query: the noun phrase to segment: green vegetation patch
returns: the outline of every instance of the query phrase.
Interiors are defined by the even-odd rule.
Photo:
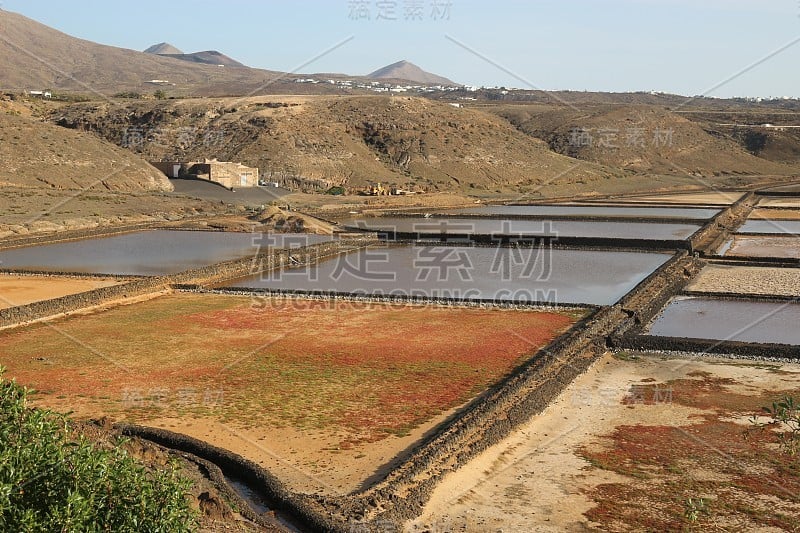
[[[150,471],[118,446],[104,450],[81,436],[71,436],[69,420],[64,416],[49,411],[29,408],[27,404],[28,390],[2,377],[5,370],[0,367],[0,530],[33,532],[68,531],[172,532],[191,530],[196,519],[186,496],[191,483],[178,476],[176,465],[162,471]]]

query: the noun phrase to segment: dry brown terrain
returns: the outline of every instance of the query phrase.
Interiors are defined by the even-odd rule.
[[[17,237],[36,233],[55,232],[66,230],[116,226],[139,223],[162,223],[187,217],[225,213],[229,211],[226,206],[208,201],[180,198],[157,193],[120,193],[100,191],[63,190],[34,188],[3,187],[0,197],[0,238]]]
[[[733,140],[710,134],[700,125],[666,109],[655,106],[583,106],[579,108],[562,106],[548,108],[540,106],[510,105],[489,108],[534,137],[546,141],[555,152],[611,167],[642,173],[691,175],[714,181],[720,175],[790,175],[799,171],[797,165],[786,165],[753,156]]]
[[[800,507],[797,478],[786,478],[781,472],[792,459],[775,452],[776,437],[769,432],[747,435],[749,417],[788,391],[800,391],[800,366],[795,364],[762,364],[734,361],[673,359],[652,356],[623,360],[607,355],[583,376],[574,381],[561,396],[540,415],[446,479],[436,489],[422,516],[406,526],[409,531],[572,531],[591,529],[621,531],[703,529],[714,526],[726,530],[774,530],[799,527]],[[701,512],[695,525],[684,516],[690,498],[703,499],[708,512]]]
[[[120,283],[120,279],[88,278],[80,278],[47,276],[0,275],[0,309],[22,305],[38,301],[46,300],[103,287],[111,286]],[[0,260],[0,268],[3,264]]]
[[[794,164],[800,163],[800,130],[796,128],[779,129],[780,126],[800,126],[800,115],[794,105],[766,107],[748,105],[739,107],[729,106],[728,110],[695,110],[683,109],[679,111],[681,115],[695,122],[708,131],[712,131],[717,135],[728,138],[739,144],[749,152],[761,158],[773,161]],[[770,124],[778,127],[766,128],[763,124]]]
[[[0,186],[19,186],[55,189],[78,189],[98,191],[165,191],[173,189],[165,176],[135,154],[103,140],[92,134],[65,129],[30,118],[6,113],[0,107]]]

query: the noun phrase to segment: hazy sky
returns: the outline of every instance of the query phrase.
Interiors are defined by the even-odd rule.
[[[276,1],[230,0],[225,2],[177,0],[96,1],[0,0],[3,9],[18,12],[72,35],[105,44],[140,50],[164,40],[187,52],[216,49],[250,66],[286,71],[364,74],[400,59],[407,59],[428,70],[464,84],[608,91],[655,90],[691,95],[708,93],[714,96],[800,96],[800,0],[578,0],[486,1],[458,0]]]

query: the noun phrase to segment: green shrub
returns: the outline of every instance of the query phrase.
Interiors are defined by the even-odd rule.
[[[53,531],[143,531],[156,532],[188,531],[194,526],[195,516],[186,497],[191,483],[180,477],[175,464],[162,471],[149,471],[118,445],[110,449],[103,449],[91,443],[83,436],[76,438],[71,436],[67,417],[49,411],[29,408],[26,403],[29,390],[3,378],[4,369],[0,366],[0,531],[48,532]]]
[[[345,188],[341,186],[333,186],[326,191],[326,194],[331,195],[344,195],[346,192]]]
[[[792,456],[800,456],[800,402],[796,401],[793,396],[786,396],[777,401],[773,402],[771,406],[763,407],[763,411],[768,415],[769,419],[767,423],[759,423],[756,416],[751,421],[758,428],[762,429],[768,426],[776,426],[778,443],[782,451]]]

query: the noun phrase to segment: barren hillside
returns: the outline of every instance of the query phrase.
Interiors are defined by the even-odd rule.
[[[547,142],[552,149],[560,153],[592,162],[633,171],[666,174],[688,174],[707,177],[723,175],[789,175],[797,172],[798,168],[754,156],[732,139],[719,133],[706,131],[701,125],[657,106],[584,106],[580,108],[515,105],[494,107],[494,112],[506,118],[522,131]]]
[[[591,191],[593,183],[622,174],[596,164],[578,161],[551,151],[545,143],[527,136],[498,116],[418,98],[398,97],[296,97],[132,102],[116,105],[109,102],[73,105],[56,111],[51,120],[66,127],[91,131],[154,160],[192,160],[207,157],[244,162],[259,167],[263,176],[294,187],[307,186],[310,179],[322,188],[337,185],[360,187],[371,181],[430,190],[531,190],[545,183],[582,184]]]
[[[172,187],[164,176],[139,156],[88,133],[67,130],[35,119],[8,113],[0,104],[0,184],[53,189],[83,189],[117,191],[170,191]]]
[[[742,108],[723,111],[687,111],[680,113],[690,120],[697,123],[705,130],[730,139],[752,154],[764,159],[781,163],[800,164],[800,112],[789,110],[766,110],[750,108]]]
[[[3,59],[3,67],[0,71],[0,89],[46,89],[80,91],[87,94],[97,92],[112,94],[124,90],[151,92],[160,87],[147,82],[153,80],[165,80],[174,85],[161,86],[167,91],[179,93],[192,92],[201,94],[234,92],[244,94],[255,89],[276,78],[278,73],[264,70],[225,67],[190,62],[172,58],[99,44],[70,36],[18,14],[0,10],[0,55]]]

